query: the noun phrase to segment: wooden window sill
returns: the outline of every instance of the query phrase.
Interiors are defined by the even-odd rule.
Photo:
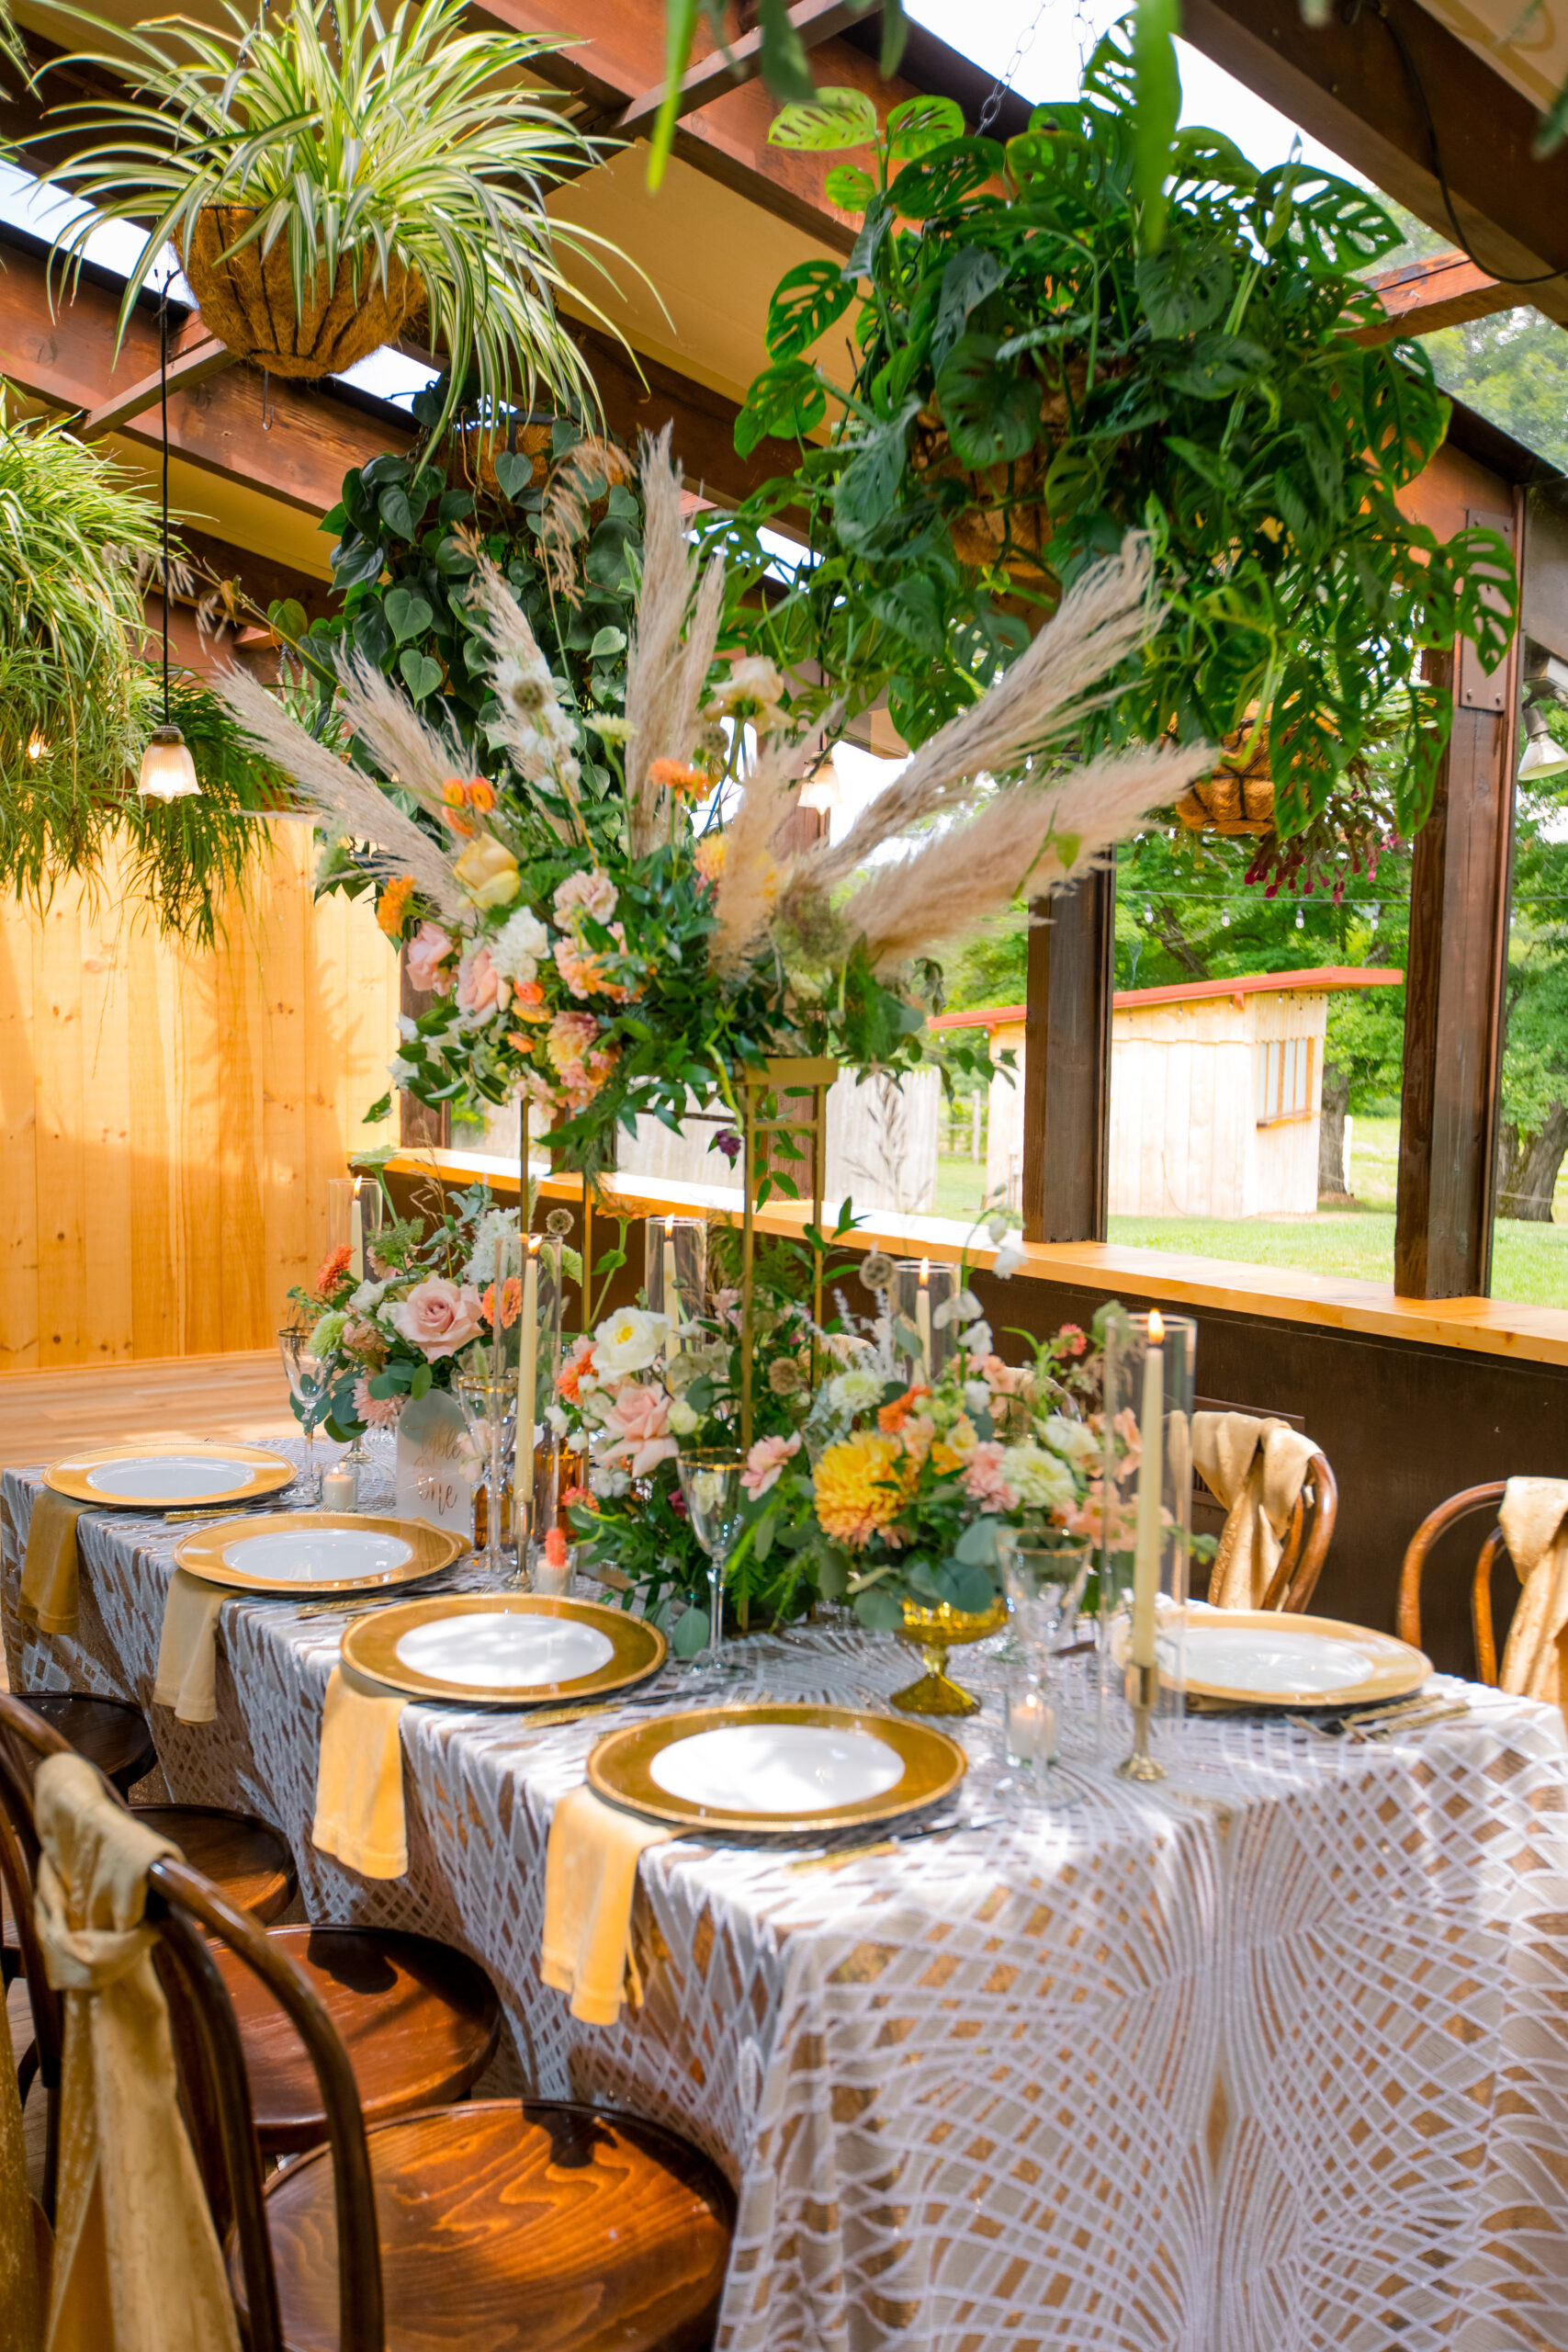
[[[1426,1301],[1402,1299],[1386,1284],[1107,1243],[1026,1244],[1027,1257],[1015,1277],[1099,1288],[1134,1299],[1264,1317],[1568,1368],[1568,1311],[1477,1297]],[[739,1192],[619,1175],[604,1182],[611,1216],[714,1212],[740,1216]],[[901,1255],[952,1260],[962,1256],[973,1229],[963,1221],[875,1213],[856,1229],[855,1243]],[[503,1195],[518,1189],[516,1161],[459,1151],[408,1151],[391,1161],[392,1171],[410,1176],[434,1165],[446,1182],[489,1182]],[[772,1233],[798,1232],[809,1215],[808,1204],[775,1199],[758,1214],[759,1229]],[[579,1180],[551,1175],[534,1164],[542,1197],[570,1204],[581,1197]],[[981,1272],[989,1265],[992,1251],[987,1241],[975,1255]]]

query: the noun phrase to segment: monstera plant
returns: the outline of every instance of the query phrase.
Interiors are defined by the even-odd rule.
[[[805,514],[811,551],[758,627],[767,650],[818,684],[801,689],[805,718],[841,695],[853,711],[885,695],[905,739],[918,743],[1010,661],[1083,569],[1134,531],[1149,534],[1168,612],[1163,628],[1114,681],[1089,726],[1086,749],[1123,738],[1229,741],[1245,754],[1266,743],[1280,836],[1298,835],[1352,794],[1358,763],[1395,728],[1396,821],[1408,833],[1424,820],[1450,713],[1446,696],[1422,681],[1420,652],[1468,637],[1493,668],[1515,628],[1517,588],[1506,544],[1482,528],[1442,541],[1401,513],[1397,497],[1441,445],[1448,412],[1421,348],[1354,339],[1382,311],[1356,275],[1396,245],[1400,232],[1366,191],[1297,161],[1260,174],[1218,132],[1179,130],[1154,181],[1140,162],[1134,38],[1119,28],[1099,45],[1075,100],[1035,109],[1029,130],[1004,144],[968,133],[951,101],[920,97],[878,118],[858,93],[829,91],[778,119],[778,141],[846,156],[827,172],[827,194],[863,221],[848,261],[804,263],[778,285],[766,325],[771,364],[751,387],[736,432],[742,449],[774,433],[799,437],[798,470],[759,492],[738,528]]]

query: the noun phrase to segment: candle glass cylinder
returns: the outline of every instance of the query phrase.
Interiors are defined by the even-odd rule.
[[[1179,1716],[1184,1708],[1186,1619],[1190,1580],[1192,1485],[1191,1424],[1197,1326],[1190,1317],[1115,1311],[1107,1317],[1104,1402],[1104,1504],[1100,1556],[1100,1619],[1102,1665],[1110,1692],[1126,1689],[1132,1668],[1157,1667],[1159,1714]]]
[[[562,1243],[558,1237],[527,1236],[524,1253],[523,1306],[526,1328],[520,1329],[513,1353],[516,1370],[517,1405],[513,1479],[519,1566],[530,1567],[545,1532],[556,1522],[561,1482],[560,1435],[549,1418],[557,1404],[562,1350],[564,1284]]]
[[[1058,1762],[1058,1694],[1052,1662],[1058,1646],[1073,1639],[1097,1559],[1089,1543],[1062,1535],[1002,1529],[997,1535],[998,1553],[1015,1645],[1008,1668],[1005,1711],[1005,1745],[1008,1762],[1020,1776],[1014,1785],[1024,1803],[1053,1804],[1075,1801],[1077,1792],[1050,1770]]]
[[[910,1364],[912,1384],[931,1385],[946,1364],[956,1342],[953,1324],[939,1311],[949,1308],[957,1293],[957,1267],[951,1262],[924,1260],[896,1261],[890,1304],[894,1314],[896,1351]]]
[[[384,1220],[385,1200],[375,1176],[349,1177],[328,1180],[328,1256],[344,1248],[361,1253],[353,1269],[359,1280],[373,1279],[367,1255],[380,1235]],[[358,1209],[357,1228],[355,1213]]]
[[[460,1373],[454,1385],[470,1441],[477,1453],[488,1496],[485,1549],[481,1556],[488,1574],[497,1585],[527,1589],[525,1553],[520,1541],[513,1559],[506,1544],[500,1500],[504,1490],[505,1466],[513,1443],[517,1401],[516,1379]]]
[[[706,1311],[707,1238],[705,1220],[688,1216],[650,1216],[645,1219],[644,1288],[650,1311],[671,1316],[675,1328]]]

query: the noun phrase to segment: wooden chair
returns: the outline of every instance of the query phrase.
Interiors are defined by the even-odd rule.
[[[1328,1458],[1319,1450],[1314,1453],[1282,1543],[1280,1562],[1260,1605],[1266,1610],[1301,1613],[1306,1611],[1331,1545],[1337,1512],[1337,1487]],[[1261,1419],[1279,1419],[1303,1432],[1303,1418],[1201,1396],[1194,1399],[1194,1410],[1246,1413]],[[1224,1520],[1224,1511],[1194,1465],[1192,1476],[1195,1504]]]
[[[1420,1600],[1422,1579],[1427,1559],[1438,1538],[1463,1517],[1483,1510],[1495,1512],[1505,1494],[1505,1481],[1494,1481],[1460,1492],[1438,1506],[1418,1526],[1404,1553],[1398,1592],[1396,1625],[1399,1636],[1419,1648],[1422,1645]],[[1477,1679],[1495,1688],[1498,1678],[1491,1585],[1493,1566],[1506,1547],[1501,1527],[1494,1523],[1483,1539],[1472,1577],[1471,1605]]]
[[[186,1866],[164,1859],[150,1871],[148,1912],[198,2021],[203,2081],[190,2099],[204,2169],[221,2162],[235,2220],[229,2248],[231,2284],[249,2352],[427,2352],[446,2343],[468,2352],[511,2352],[526,2344],[568,2352],[692,2352],[712,2342],[731,2235],[733,2201],[724,2178],[700,2153],[674,2135],[615,2109],[510,2098],[434,2109],[367,2131],[347,2055],[310,1985],[276,1944]],[[308,2048],[327,2121],[327,2144],[262,2184],[252,2122],[243,2039],[211,1951],[216,1943],[255,1977]]]
[[[350,1928],[257,1928],[307,1984],[355,2065],[361,2106],[376,2122],[465,2096],[492,2057],[500,2034],[500,2004],[485,1973],[462,1952],[423,1937]],[[288,2021],[244,1971],[221,1954],[215,1964],[233,1986],[252,2082],[257,2131],[268,2154],[296,2154],[321,2143],[328,2120],[316,2094],[309,2061]],[[7,1694],[0,1693],[0,1808],[8,1812],[28,1877],[23,1902],[7,1887],[14,1917],[29,1902],[38,1849],[31,1814],[29,1771],[15,1752],[19,1746],[36,1759],[66,1745]],[[36,2040],[19,2073],[24,2098],[36,2071],[50,2099],[51,2148],[62,2051],[62,2010],[52,1990],[29,1969],[27,1937],[19,1936],[23,1973],[27,1975]],[[133,1815],[178,1841],[178,1826],[193,1819],[179,1807],[158,1813],[132,1808]],[[220,1897],[243,1915],[241,1896],[220,1886]],[[52,2211],[52,2170],[46,2210]],[[202,1811],[191,1809],[199,1833]]]

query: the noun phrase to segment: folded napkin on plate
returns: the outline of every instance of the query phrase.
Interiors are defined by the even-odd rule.
[[[179,1721],[190,1724],[207,1723],[215,1719],[216,1634],[219,1612],[225,1600],[231,1597],[227,1591],[176,1567],[166,1593],[153,1693],[154,1703],[173,1707]]]
[[[1217,1607],[1245,1610],[1260,1609],[1279,1565],[1284,1538],[1316,1447],[1313,1441],[1280,1420],[1232,1412],[1203,1411],[1192,1418],[1192,1455],[1198,1470],[1227,1513],[1211,1574],[1208,1600]]]
[[[338,1664],[333,1669],[325,1693],[312,1842],[366,1878],[390,1879],[403,1876],[409,1867],[400,1726],[408,1698],[385,1692]]]
[[[70,1634],[77,1631],[79,1580],[77,1522],[85,1506],[49,1488],[42,1489],[33,1504],[17,1605],[23,1620],[49,1635]]]
[[[641,2007],[641,1984],[630,1950],[631,1914],[640,1856],[650,1846],[670,1841],[679,1833],[615,1810],[584,1784],[568,1792],[555,1807],[547,1852],[544,1925],[540,1973],[545,1984],[569,1995],[571,2016],[588,2024],[609,2025],[617,2022],[625,1997]]]
[[[1502,1689],[1561,1706],[1568,1715],[1568,1666],[1562,1652],[1568,1645],[1568,1481],[1537,1477],[1509,1478],[1499,1510],[1499,1524],[1523,1588],[1509,1629],[1500,1677]]]

